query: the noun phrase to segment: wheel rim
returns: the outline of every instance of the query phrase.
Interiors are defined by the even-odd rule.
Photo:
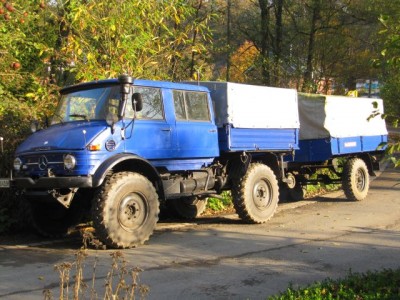
[[[366,185],[366,176],[365,172],[361,169],[358,169],[355,177],[357,190],[359,191],[363,191],[365,189]]]
[[[120,203],[118,211],[118,221],[121,226],[126,230],[132,232],[141,226],[145,221],[148,215],[148,210],[149,210],[146,199],[143,195],[136,193],[130,193],[123,198]]]
[[[273,194],[272,191],[272,187],[270,183],[268,181],[264,180],[260,180],[254,185],[253,192],[253,201],[257,208],[261,210],[263,210],[267,209],[270,205],[272,201]]]

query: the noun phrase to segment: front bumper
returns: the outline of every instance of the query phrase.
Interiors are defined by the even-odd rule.
[[[10,180],[10,186],[20,189],[46,189],[69,188],[89,188],[93,187],[93,181],[91,176],[84,176],[86,177],[79,176],[75,176],[77,177],[71,176],[73,177],[42,177],[37,179],[33,179],[29,177],[17,177]]]

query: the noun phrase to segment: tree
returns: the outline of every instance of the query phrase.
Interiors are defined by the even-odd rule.
[[[46,79],[46,75],[44,71],[45,64],[43,60],[45,54],[49,49],[48,43],[51,43],[52,37],[44,27],[48,25],[42,21],[47,7],[42,3],[33,2],[26,0],[21,0],[15,3],[2,1],[0,24],[0,74],[0,119],[1,135],[4,139],[8,150],[12,151],[17,143],[23,138],[32,118],[43,118],[51,110],[55,103],[52,93],[54,88]]]
[[[62,54],[68,63],[67,69],[74,73],[78,80],[89,80],[114,77],[122,73],[127,73],[135,77],[142,77],[156,79],[177,79],[190,78],[196,67],[196,58],[200,58],[205,49],[203,43],[210,38],[207,23],[212,16],[205,11],[203,15],[203,0],[195,1],[172,0],[168,1],[122,1],[118,0],[104,1],[89,1],[69,0],[60,5],[67,12],[63,18],[68,29],[68,33],[63,41]]]

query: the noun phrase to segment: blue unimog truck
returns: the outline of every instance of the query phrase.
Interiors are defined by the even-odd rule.
[[[230,83],[202,82],[192,84],[139,80],[124,75],[116,79],[90,82],[62,88],[60,101],[49,127],[36,132],[23,142],[16,151],[12,178],[1,178],[0,186],[19,190],[28,201],[34,227],[45,236],[59,236],[65,234],[89,212],[97,237],[109,247],[120,248],[134,247],[148,240],[153,232],[159,217],[160,207],[167,207],[183,218],[195,218],[204,210],[208,196],[217,197],[223,191],[230,189],[236,211],[243,221],[249,223],[263,223],[270,219],[276,210],[280,191],[282,195],[298,195],[303,186],[315,182],[309,176],[322,167],[336,170],[339,179],[329,179],[334,182],[341,181],[348,197],[355,200],[364,199],[368,191],[369,177],[378,168],[377,157],[383,152],[377,148],[387,137],[386,127],[378,120],[379,130],[361,135],[355,132],[365,147],[361,147],[350,138],[333,137],[323,124],[316,125],[321,136],[306,136],[302,139],[301,128],[302,124],[297,92],[293,90]],[[369,99],[369,114],[375,109],[373,100]],[[343,141],[345,151],[337,151]],[[326,122],[320,116],[317,123]],[[314,125],[310,121],[305,127]]]

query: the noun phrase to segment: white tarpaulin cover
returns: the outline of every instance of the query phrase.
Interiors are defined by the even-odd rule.
[[[299,99],[300,133],[299,140],[316,139],[329,137],[340,138],[346,137],[386,135],[387,131],[385,121],[379,116],[371,118],[374,113],[383,113],[383,102],[381,99],[365,98],[359,98],[339,96],[332,96],[305,94],[298,94]]]
[[[221,82],[200,82],[199,84],[210,89],[212,99],[215,107],[216,121],[218,127],[221,127],[225,124],[231,124],[236,128],[263,128],[286,129],[299,128],[299,120],[296,90],[270,87]]]

